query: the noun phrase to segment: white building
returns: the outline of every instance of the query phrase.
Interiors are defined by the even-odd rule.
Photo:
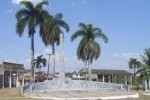
[[[91,69],[91,77],[93,81],[106,82],[112,83],[116,83],[131,84],[132,82],[132,78],[133,74],[128,72],[124,70],[115,70],[99,69]],[[88,70],[85,68],[81,69],[81,70],[77,72],[78,71],[73,72],[72,78],[74,79],[87,80],[88,78]]]

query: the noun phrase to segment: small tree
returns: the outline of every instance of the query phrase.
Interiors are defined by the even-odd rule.
[[[144,50],[144,55],[142,56],[143,62],[142,67],[137,71],[137,75],[138,73],[140,78],[145,80],[145,90],[147,90],[147,85],[146,87],[147,83],[147,81],[148,79],[150,83],[150,48]],[[149,86],[150,88],[150,85]]]
[[[135,82],[136,70],[137,69],[141,66],[141,64],[138,60],[134,58],[130,58],[129,64],[129,68],[132,69],[133,69],[134,73],[134,82],[133,80],[134,84],[135,86]]]
[[[40,55],[39,57],[38,55],[36,59],[34,59],[34,64],[37,69],[39,69],[39,76],[37,77],[39,77],[38,81],[40,81],[40,76],[41,68],[45,66],[46,66],[46,59],[41,57],[43,57],[43,55]]]

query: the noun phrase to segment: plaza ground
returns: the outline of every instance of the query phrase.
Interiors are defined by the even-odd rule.
[[[39,99],[34,99],[28,98],[21,96],[21,93],[20,88],[14,88],[8,89],[10,88],[6,89],[1,89],[0,92],[0,100],[37,100]],[[137,99],[131,99],[133,98],[129,99],[130,98],[126,99],[119,99],[122,100],[150,100],[150,96],[147,96],[143,95],[143,92],[139,92],[140,97]],[[109,95],[110,97],[110,94],[106,94],[108,93],[104,94],[104,96]],[[111,95],[117,95],[112,93],[111,93]],[[40,98],[39,100],[41,100]]]

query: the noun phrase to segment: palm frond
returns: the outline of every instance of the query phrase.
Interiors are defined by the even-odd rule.
[[[28,24],[29,34],[28,32],[29,36],[30,38],[32,34],[33,35],[35,32],[35,27],[37,23],[37,20],[35,16],[31,16],[29,19]]]
[[[55,20],[62,20],[63,16],[63,14],[61,13],[59,13],[54,16]]]
[[[16,16],[17,20],[18,21],[24,17],[26,17],[30,15],[30,12],[29,11],[25,9],[22,9],[18,11],[15,16]]]
[[[40,12],[41,11],[43,10],[43,6],[45,5],[48,6],[49,4],[48,0],[43,0],[42,2],[38,3],[35,7],[36,10]]]
[[[95,28],[93,29],[94,37],[95,38],[99,37],[103,40],[104,40],[105,43],[109,42],[108,41],[108,37],[104,34],[103,34],[99,28]]]
[[[77,57],[80,61],[80,58],[84,63],[86,60],[86,58],[84,54],[84,47],[87,41],[86,37],[85,39],[84,37],[80,42],[78,47],[77,50]]]
[[[35,58],[34,60],[34,64],[37,69],[41,68],[42,67],[46,66],[46,59],[42,57],[44,56],[43,55],[37,56],[36,60]]]
[[[81,30],[86,30],[86,24],[82,23],[79,23],[79,26]]]
[[[70,29],[68,24],[64,21],[62,20],[60,20],[56,23],[58,23],[58,25],[66,30],[66,32],[69,32]]]
[[[146,48],[143,56],[142,55],[143,61],[143,62],[149,66],[150,66],[150,48],[147,49]]]
[[[21,5],[25,6],[27,9],[32,10],[34,9],[34,5],[29,1],[21,1],[20,4]]]
[[[93,41],[93,45],[95,54],[95,60],[97,60],[101,53],[101,51],[100,46],[97,42]]]
[[[27,25],[29,18],[30,17],[25,17],[27,18],[19,19],[21,20],[17,21],[16,28],[16,33],[21,37],[23,35],[23,31],[24,31],[26,25]]]
[[[73,41],[78,37],[85,37],[86,35],[85,31],[81,30],[79,30],[74,33],[73,34],[71,37],[71,41]]]

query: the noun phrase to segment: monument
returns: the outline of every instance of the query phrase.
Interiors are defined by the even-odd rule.
[[[72,93],[72,90],[74,93],[78,93],[94,91],[98,92],[105,91],[128,91],[128,85],[124,85],[115,83],[107,83],[91,81],[83,80],[69,80],[65,78],[65,67],[64,44],[64,35],[62,34],[60,34],[60,52],[59,63],[60,67],[59,78],[51,80],[45,80],[44,82],[29,84],[31,85],[26,85],[22,87],[22,95],[30,97],[40,97],[38,96],[45,98],[45,96],[50,99],[51,99],[51,94],[56,93],[54,94],[61,93],[65,95],[66,92],[67,93]],[[67,95],[69,94],[66,94]]]
[[[59,61],[60,65],[59,63],[60,67],[59,65],[60,69],[60,73],[59,71],[60,77],[59,75],[60,80],[65,80],[65,64],[64,51],[64,34],[62,34],[64,33],[60,34],[60,55],[59,59],[60,57]]]

